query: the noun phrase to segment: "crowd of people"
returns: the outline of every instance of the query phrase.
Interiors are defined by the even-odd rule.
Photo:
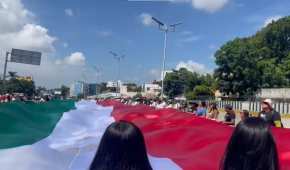
[[[22,94],[14,94],[6,93],[8,94],[3,94],[1,95],[0,93],[0,103],[8,103],[18,101],[23,101],[21,102],[30,101],[37,103],[41,103],[49,101],[52,99],[52,96],[47,95],[45,96],[39,96],[29,97]]]
[[[180,111],[192,113],[194,115],[221,122],[227,125],[234,126],[238,123],[237,115],[239,116],[241,121],[242,121],[252,116],[248,110],[242,110],[238,112],[234,110],[233,106],[228,104],[223,106],[223,108],[219,109],[216,103],[208,103],[204,101],[199,103],[195,102],[177,101],[173,100],[169,100],[153,99],[154,100],[144,98],[136,99],[135,100],[126,98],[119,99],[123,104],[133,105],[144,104],[158,109],[171,108],[180,110]],[[266,121],[269,125],[281,128],[283,127],[283,125],[280,114],[281,113],[276,112],[272,106],[273,105],[271,99],[266,99],[261,102],[261,107],[262,109],[258,116],[259,117]],[[220,110],[224,111],[224,115],[222,119],[220,114]]]
[[[276,143],[271,131],[271,126],[279,127],[283,127],[281,120],[280,114],[273,109],[271,100],[267,99],[261,102],[262,110],[257,117],[251,117],[249,111],[245,110],[240,112],[241,121],[236,126],[228,143],[220,162],[219,170],[279,170],[280,168]],[[91,162],[90,170],[110,170],[114,169],[125,170],[152,170],[147,154],[146,147],[143,135],[140,129],[132,123],[124,121],[120,121],[114,123],[109,126],[103,136],[97,152],[92,163]],[[181,102],[169,102],[153,100],[145,100],[133,101],[126,99],[120,99],[122,103],[134,105],[141,104],[145,104],[157,108],[174,108],[179,109],[182,111],[190,111],[197,116],[200,116],[211,119],[217,119],[219,114],[219,110],[216,104],[212,103],[208,106],[206,102],[185,104]],[[223,123],[230,125],[235,125],[236,113],[231,105],[225,105],[224,108],[225,114]]]
[[[0,103],[6,103],[14,101],[16,101],[16,96],[13,94],[5,94],[1,95],[0,93]]]

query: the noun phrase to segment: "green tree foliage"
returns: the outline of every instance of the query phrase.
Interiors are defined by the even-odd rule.
[[[166,76],[164,80],[164,89],[165,95],[166,95],[170,98],[172,98],[183,95],[188,99],[193,99],[200,96],[212,96],[214,91],[216,90],[217,86],[216,80],[214,79],[212,75],[209,74],[203,75],[197,73],[193,73],[184,68],[179,69],[181,70],[175,70],[171,73],[166,74]]]
[[[66,86],[62,85],[60,89],[62,97],[65,98],[67,98],[68,97],[70,92],[70,88]]]
[[[276,22],[272,23],[253,36],[246,38],[237,38],[224,45],[215,53],[216,63],[218,67],[215,71],[215,76],[218,80],[218,85],[221,91],[230,94],[238,96],[246,96],[253,95],[259,88],[282,87],[289,87],[290,83],[290,17],[286,17]]]
[[[22,93],[30,97],[33,96],[33,95],[35,91],[35,85],[33,81],[19,80],[18,80],[15,78],[14,78],[7,81],[6,80],[4,85],[2,81],[1,93]]]

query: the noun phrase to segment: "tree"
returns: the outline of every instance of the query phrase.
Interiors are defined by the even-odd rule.
[[[173,98],[179,96],[184,95],[189,99],[195,98],[201,96],[200,92],[194,93],[193,93],[195,88],[202,85],[202,87],[206,87],[207,92],[208,91],[205,95],[211,96],[217,88],[217,84],[216,80],[212,75],[208,74],[202,75],[204,74],[193,73],[184,68],[179,69],[181,70],[175,70],[171,73],[168,73],[165,78],[164,83],[164,91],[166,95],[170,98]]]
[[[35,90],[35,86],[33,81],[21,80],[14,79],[10,79],[10,80],[5,82],[4,90],[5,88],[5,93],[23,93],[28,96],[30,97],[34,95]]]
[[[63,98],[67,98],[68,97],[70,92],[70,88],[66,86],[62,85],[60,90],[61,92],[61,94]]]
[[[256,34],[250,37],[244,38],[238,38],[228,42],[224,45],[215,53],[216,63],[218,67],[215,71],[215,76],[218,81],[218,85],[221,91],[229,95],[234,95],[238,97],[247,96],[251,96],[256,93],[257,90],[261,88],[282,87],[289,87],[290,83],[290,70],[289,72],[290,64],[290,59],[289,55],[290,51],[290,43],[289,39],[290,35],[290,17],[285,17],[276,22],[274,22],[260,31]]]

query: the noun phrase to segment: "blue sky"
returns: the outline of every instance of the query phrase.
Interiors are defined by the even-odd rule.
[[[25,21],[18,31],[23,30],[26,24],[32,23],[33,27],[39,26],[46,31],[42,30],[42,39],[38,37],[29,41],[33,41],[30,46],[25,43],[19,45],[17,41],[11,45],[45,51],[46,61],[43,69],[36,74],[38,68],[25,67],[22,71],[22,65],[11,64],[11,69],[33,75],[38,84],[53,87],[58,86],[63,83],[68,84],[76,80],[86,79],[91,82],[112,80],[116,79],[117,63],[109,53],[110,50],[127,55],[122,62],[122,69],[121,80],[132,81],[140,83],[147,82],[159,78],[164,36],[152,22],[148,21],[148,16],[154,16],[167,23],[183,22],[176,32],[170,33],[168,39],[167,68],[185,67],[202,73],[211,72],[215,67],[213,54],[224,43],[236,37],[250,36],[263,27],[266,21],[274,20],[280,17],[290,15],[290,0],[284,0],[171,0],[175,2],[141,1],[111,0],[27,0],[10,0],[23,6],[19,9],[30,12],[20,19]],[[8,0],[1,0],[3,7],[11,2]],[[96,67],[100,74],[95,73]],[[0,31],[0,46],[1,44],[1,29]],[[43,45],[36,45],[40,41]]]

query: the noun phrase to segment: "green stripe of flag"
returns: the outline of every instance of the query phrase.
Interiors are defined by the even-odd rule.
[[[36,104],[31,102],[25,103],[20,102],[12,103],[8,103],[0,104],[0,149],[4,149],[14,147],[25,145],[29,145],[34,143],[50,135],[51,133],[62,116],[64,112],[74,109],[74,101],[51,101],[46,103]]]

